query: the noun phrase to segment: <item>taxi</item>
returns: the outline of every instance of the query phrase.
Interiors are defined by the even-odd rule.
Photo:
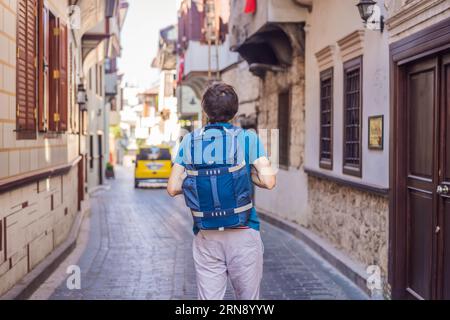
[[[171,148],[167,146],[144,146],[139,149],[135,161],[135,188],[139,187],[141,183],[149,184],[153,186],[166,186],[171,173],[172,165]]]

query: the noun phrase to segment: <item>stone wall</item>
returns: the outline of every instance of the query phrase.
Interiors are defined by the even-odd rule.
[[[246,61],[242,61],[225,70],[222,74],[222,80],[226,83],[231,85],[234,87],[239,98],[239,110],[236,118],[242,117],[253,120],[256,120],[256,114],[259,107],[259,101],[260,97],[259,93],[260,85],[260,79],[251,74],[249,71],[248,65]]]
[[[355,260],[365,265],[378,265],[382,270],[382,274],[386,277],[388,268],[388,218],[389,202],[388,198],[372,194],[349,187],[340,185],[334,182],[309,176],[308,180],[310,213],[308,227],[317,234],[329,241],[338,249],[342,251]]]
[[[0,296],[8,290],[48,255],[67,238],[77,212],[77,186],[78,170],[75,166],[67,175],[50,178],[10,192],[0,194],[0,226],[2,238],[0,242]]]
[[[280,169],[278,174],[277,185],[275,189],[270,191],[259,189],[256,190],[256,206],[265,212],[269,212],[285,219],[299,223],[304,224],[307,217],[307,198],[308,194],[306,174],[303,171],[305,143],[305,76],[304,72],[305,68],[303,54],[297,50],[294,56],[292,66],[285,72],[276,73],[270,72],[267,73],[260,89],[261,95],[258,116],[258,129],[278,129],[278,94],[283,91],[290,89],[291,108],[290,116],[289,161],[289,167]],[[269,154],[270,156],[270,143],[268,143]],[[295,185],[295,189],[291,188]]]

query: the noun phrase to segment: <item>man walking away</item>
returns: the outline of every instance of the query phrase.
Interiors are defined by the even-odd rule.
[[[208,118],[208,125],[185,136],[181,143],[167,188],[169,194],[173,197],[184,193],[186,204],[191,210],[194,222],[193,254],[197,278],[198,298],[204,300],[219,300],[224,298],[228,276],[232,284],[237,299],[253,300],[258,299],[263,268],[263,246],[259,232],[260,224],[252,199],[253,185],[268,189],[275,188],[276,176],[266,155],[263,145],[255,132],[236,127],[230,124],[238,110],[239,100],[232,86],[219,82],[212,85],[206,90],[202,100],[202,107]]]

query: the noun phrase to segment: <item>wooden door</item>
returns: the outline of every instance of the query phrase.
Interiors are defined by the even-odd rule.
[[[436,223],[437,199],[435,192],[437,185],[437,142],[438,107],[437,94],[438,62],[436,58],[412,64],[407,67],[406,76],[406,149],[406,260],[406,290],[410,298],[425,299],[433,299],[433,278],[435,241],[433,227]]]
[[[450,17],[390,45],[391,67],[391,112],[390,116],[391,130],[390,168],[391,186],[390,194],[389,241],[389,281],[394,299],[414,298],[419,299],[450,299],[450,127]]]
[[[438,289],[437,298],[450,299],[450,192],[445,192],[445,186],[450,189],[450,53],[446,53],[441,59],[441,104],[441,114],[440,147],[439,182],[442,190],[438,200],[439,210],[439,224],[441,229],[439,233],[439,249],[438,254],[439,266],[437,278],[438,282]]]
[[[405,291],[406,298],[421,299],[450,299],[450,54],[442,54],[434,57],[409,64],[405,69],[405,95],[406,131],[404,136],[406,140],[405,153],[406,188],[405,195],[405,260]]]

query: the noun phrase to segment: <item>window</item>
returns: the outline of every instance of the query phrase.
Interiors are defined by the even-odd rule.
[[[331,68],[321,73],[320,78],[320,163],[320,167],[326,169],[332,169],[333,163],[333,92],[333,69]]]
[[[16,69],[16,130],[18,134],[18,139],[33,139],[36,137],[37,95],[37,80],[38,76],[37,67],[37,20],[35,14],[37,4],[36,0],[19,0],[17,6],[17,22],[16,45],[17,56]]]
[[[156,148],[147,148],[141,149],[138,155],[137,156],[136,160],[171,160],[171,157],[170,150],[165,148],[160,148],[154,147]]]
[[[94,165],[94,136],[92,135],[90,135],[89,140],[89,168],[92,169],[93,169]]]
[[[68,29],[66,25],[59,23],[59,33],[58,40],[59,48],[59,76],[58,80],[59,106],[57,119],[59,120],[58,123],[57,131],[67,131],[68,127],[68,102],[69,98],[68,91],[68,78],[69,74],[68,65]]]
[[[103,69],[102,65],[99,65],[98,68],[99,68],[98,81],[99,86],[98,93],[101,97],[103,94]]]
[[[89,84],[88,85],[90,91],[94,90],[93,89],[92,84],[92,76],[93,78],[92,72],[92,68],[89,69],[88,80]]]
[[[68,102],[68,67],[67,63],[68,57],[67,51],[68,39],[67,27],[44,6],[44,0],[18,0],[17,27],[17,65],[16,69],[17,123],[18,138],[36,138],[36,126],[39,131],[67,131]]]
[[[70,118],[69,122],[70,124],[70,128],[71,132],[75,132],[78,133],[79,131],[78,109],[76,102],[76,89],[75,91],[76,83],[76,73],[75,71],[77,67],[76,62],[74,58],[74,52],[72,44],[70,44],[69,49],[69,61],[68,80],[69,84],[68,87]]]
[[[49,123],[48,130],[54,132],[62,132],[67,130],[68,106],[68,43],[67,39],[68,35],[67,30],[67,26],[61,22],[59,18],[54,15],[50,11],[49,22],[50,29],[49,36],[49,65],[50,71],[49,90],[48,94],[49,98]]]
[[[95,69],[95,92],[98,96],[99,92],[99,80],[98,82],[99,76],[99,71],[97,63],[94,67]]]
[[[361,120],[362,114],[362,57],[360,57],[344,63],[344,132],[343,173],[360,177],[362,165],[361,161],[362,145],[361,136],[362,130],[362,124]]]
[[[289,165],[289,151],[290,137],[289,139],[290,131],[290,91],[286,91],[279,94],[278,99],[278,117],[279,139],[279,163],[281,167],[287,168]]]

